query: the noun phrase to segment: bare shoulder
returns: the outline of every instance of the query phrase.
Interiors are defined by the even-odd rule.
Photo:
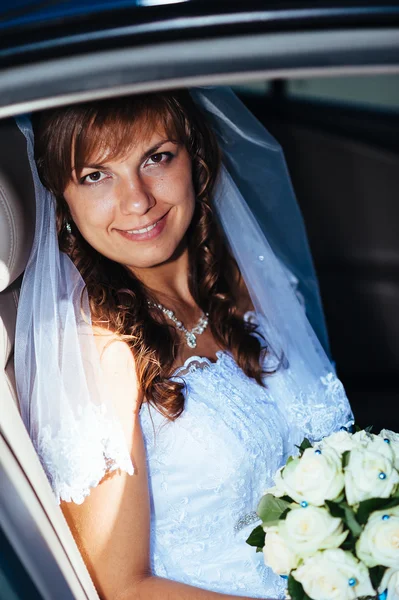
[[[115,333],[104,327],[96,326],[92,326],[94,340],[102,362],[109,362],[115,359],[124,357],[126,358],[131,357],[132,364],[134,364],[134,358],[127,342],[123,340]]]
[[[113,332],[105,328],[97,326],[93,326],[93,333],[94,341],[100,357],[100,362],[104,379],[104,384],[114,400],[115,407],[122,419],[132,412],[136,413],[139,409],[141,402],[141,398],[134,357],[132,352],[127,342],[123,340]]]

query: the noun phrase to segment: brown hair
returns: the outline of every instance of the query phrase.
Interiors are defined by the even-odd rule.
[[[181,414],[184,407],[183,384],[171,378],[178,340],[175,329],[166,322],[154,318],[148,306],[149,292],[141,282],[126,270],[124,266],[105,257],[91,247],[72,223],[70,232],[65,224],[72,221],[63,193],[71,177],[73,166],[78,176],[88,158],[94,155],[110,158],[121,156],[134,144],[134,125],[140,119],[140,135],[149,133],[161,122],[170,137],[185,145],[192,159],[194,187],[197,201],[194,215],[187,234],[187,240],[190,260],[190,286],[193,297],[200,308],[209,314],[209,327],[215,339],[221,347],[228,348],[245,374],[262,384],[263,371],[261,365],[262,346],[258,338],[254,336],[255,326],[243,320],[238,308],[240,281],[240,274],[236,263],[230,253],[213,213],[211,199],[220,164],[220,152],[214,131],[187,91],[178,91],[119,98],[56,109],[42,113],[34,122],[35,136],[35,156],[41,181],[57,198],[57,225],[60,250],[68,254],[80,272],[86,284],[94,323],[103,323],[128,343],[134,355],[139,383],[145,398],[169,419],[173,420]]]

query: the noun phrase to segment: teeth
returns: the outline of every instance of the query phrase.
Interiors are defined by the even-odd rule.
[[[157,222],[152,225],[148,227],[140,229],[127,231],[129,232],[127,233],[136,234],[140,234],[148,232],[155,228],[158,223],[159,222]]]

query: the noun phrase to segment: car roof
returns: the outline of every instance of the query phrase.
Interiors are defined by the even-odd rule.
[[[62,104],[109,96],[171,87],[230,83],[234,80],[282,78],[295,71],[296,76],[304,70],[337,69],[360,69],[365,66],[386,71],[398,68],[399,30],[399,1],[339,0],[201,0],[61,0],[15,0],[15,7],[11,13],[2,0],[0,14],[0,117]]]
[[[215,0],[2,0],[0,7],[0,19],[10,21],[19,20],[33,21],[62,16],[69,14],[82,14],[112,8],[117,10],[123,7],[145,7],[185,3],[206,5],[215,4]],[[326,2],[322,0],[318,2],[309,2],[302,0],[291,0],[287,2],[280,0],[265,0],[260,4],[265,8],[271,9],[284,8],[308,9],[312,7],[324,10],[337,6],[343,9],[353,8],[357,5],[372,8],[377,2],[342,0],[338,2]],[[238,11],[243,4],[241,0],[219,0],[216,4],[226,4]],[[396,2],[381,2],[382,7],[392,5]]]
[[[161,9],[167,7],[170,14],[172,5],[181,5],[176,12],[184,15],[195,14],[208,15],[222,13],[242,13],[268,11],[272,19],[284,18],[312,19],[317,17],[328,18],[344,17],[367,15],[384,15],[389,16],[399,5],[399,0],[388,0],[383,2],[364,0],[321,0],[317,1],[295,0],[241,0],[3,0],[0,4],[0,28],[5,30],[23,26],[28,27],[47,23],[60,24],[61,19],[64,24],[71,20],[80,20],[86,17],[122,13],[129,11],[131,15],[141,12],[145,9],[148,15],[152,15],[161,13]]]
[[[399,24],[399,0],[388,0],[382,3],[376,0],[244,0],[152,0],[3,0],[0,4],[0,69],[37,60],[47,60],[77,52],[97,51],[108,46],[121,47],[134,43],[190,39],[239,34],[243,32],[261,33],[279,31],[302,31],[312,29],[336,29],[346,27],[391,27]]]

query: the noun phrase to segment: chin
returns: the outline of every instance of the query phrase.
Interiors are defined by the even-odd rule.
[[[172,262],[179,257],[186,247],[185,240],[182,240],[168,248],[163,249],[159,248],[151,252],[142,253],[142,255],[138,261],[136,257],[141,253],[139,248],[134,259],[130,256],[128,260],[124,263],[129,269],[134,270],[154,268],[158,267],[169,262]]]

